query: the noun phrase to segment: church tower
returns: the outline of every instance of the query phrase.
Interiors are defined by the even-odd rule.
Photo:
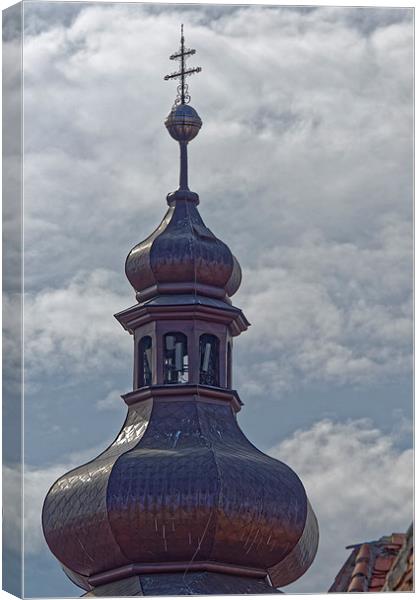
[[[318,545],[318,526],[301,481],[289,467],[256,449],[239,429],[236,416],[243,404],[232,386],[233,338],[246,331],[249,324],[243,313],[230,300],[241,283],[241,267],[227,245],[214,235],[198,214],[199,195],[189,190],[187,147],[200,131],[202,121],[190,104],[186,77],[202,69],[186,67],[186,61],[196,50],[186,48],[182,31],[180,50],[169,58],[180,61],[180,70],[164,78],[179,80],[177,99],[165,122],[169,134],[180,144],[180,187],[167,196],[168,209],[158,228],[129,252],[124,270],[135,291],[137,303],[114,316],[134,340],[133,390],[121,396],[128,407],[125,423],[114,442],[96,458],[60,477],[52,486],[44,502],[42,518],[45,541],[71,580],[92,596],[116,596],[271,593],[299,578],[312,564]]]

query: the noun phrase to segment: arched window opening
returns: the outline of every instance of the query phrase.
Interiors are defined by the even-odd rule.
[[[164,336],[164,382],[167,384],[171,384],[188,383],[188,355],[187,338],[185,334],[179,333],[169,333]]]
[[[138,387],[148,386],[152,384],[152,338],[149,336],[145,336],[141,338],[139,344],[138,367]]]
[[[227,386],[228,388],[232,388],[232,344],[230,341],[227,346]]]
[[[204,334],[200,336],[200,384],[214,386],[219,386],[219,341],[216,336],[208,334]]]

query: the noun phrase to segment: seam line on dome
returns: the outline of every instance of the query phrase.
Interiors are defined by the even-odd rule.
[[[212,518],[215,513],[214,506],[210,511],[210,513],[202,534],[196,549],[193,554],[192,558],[189,562],[187,567],[183,573],[183,583],[190,589],[188,584],[185,578],[191,567],[204,539],[210,525]],[[220,495],[221,488],[220,481],[221,481],[220,472],[217,463],[212,443],[210,442],[210,449],[218,475],[218,496],[217,507],[218,507]],[[197,404],[195,406],[198,428],[199,428],[200,436],[202,436],[201,415],[201,410]],[[213,550],[214,542],[214,536],[213,539],[212,546],[209,555],[209,560],[211,560],[211,555]],[[217,512],[216,514],[216,525],[217,523]],[[207,437],[210,439],[210,436]]]
[[[119,549],[123,557],[128,561],[130,561],[130,559],[123,550],[120,544],[117,539],[113,530],[112,524],[109,518],[108,503],[108,486],[113,470],[116,465],[120,460],[124,456],[134,449],[138,447],[141,442],[146,434],[148,427],[150,423],[153,410],[154,406],[153,399],[152,402],[152,406],[148,418],[147,426],[145,428],[139,440],[131,447],[117,457],[112,466],[110,474],[108,478],[107,483],[105,495],[106,517],[110,532],[114,540],[116,545]]]

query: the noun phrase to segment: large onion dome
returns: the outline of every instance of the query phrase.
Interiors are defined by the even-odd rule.
[[[286,585],[302,575],[312,561],[316,551],[317,523],[299,478],[289,467],[257,450],[242,433],[229,403],[213,404],[204,394],[199,402],[175,401],[169,397],[152,400],[148,394],[143,394],[143,400],[130,407],[125,425],[114,443],[96,459],[64,475],[51,488],[43,507],[43,528],[48,545],[73,580],[87,589],[120,578],[143,573],[209,571],[257,578],[270,577],[273,586]]]

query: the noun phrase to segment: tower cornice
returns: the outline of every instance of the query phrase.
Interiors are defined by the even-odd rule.
[[[250,324],[241,310],[237,308],[220,301],[210,301],[204,297],[188,296],[170,296],[165,298],[168,304],[161,304],[165,301],[162,297],[158,304],[147,303],[135,305],[114,315],[118,321],[128,332],[133,333],[137,328],[154,321],[175,320],[193,320],[198,319],[203,321],[219,323],[227,325],[232,336],[236,336],[245,331]]]
[[[236,575],[254,578],[266,578],[268,574],[267,570],[254,568],[245,567],[240,565],[210,561],[198,561],[191,564],[187,562],[168,562],[145,564],[132,563],[123,567],[102,573],[97,574],[87,579],[89,584],[93,587],[120,580],[138,574],[168,573],[185,572],[186,570],[190,572],[203,571]]]
[[[235,413],[239,412],[243,404],[236,390],[217,387],[193,384],[182,384],[169,386],[159,385],[146,387],[132,391],[121,396],[125,403],[129,406],[152,399],[156,401],[162,400],[166,401],[169,399],[175,402],[190,401],[216,403],[216,404],[225,403],[230,404]]]

